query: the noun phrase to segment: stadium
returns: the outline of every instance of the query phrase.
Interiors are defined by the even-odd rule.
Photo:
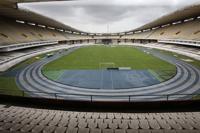
[[[0,7],[0,106],[0,133],[27,133],[31,132],[40,133],[200,133],[200,30],[200,6],[199,2],[189,5],[157,18],[136,28],[122,32],[109,33],[86,32],[65,24],[53,18],[42,15],[38,13],[20,8],[20,5],[24,3],[35,3],[39,4],[54,1],[60,2],[63,0],[0,0]]]

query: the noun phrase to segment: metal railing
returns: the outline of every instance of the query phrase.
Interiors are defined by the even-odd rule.
[[[26,53],[25,54],[14,57],[10,58],[0,62],[0,65],[2,65],[9,62],[13,61],[20,58],[25,57],[30,55],[39,53],[45,50],[43,49],[39,50],[37,50],[32,52]],[[56,49],[52,49],[55,47],[51,47],[53,48],[49,48],[54,50]],[[45,49],[48,50],[50,49]],[[65,44],[64,43],[64,45],[65,45]],[[60,46],[60,45],[59,44],[59,46]],[[61,44],[61,46],[62,46],[62,45]]]
[[[183,45],[192,46],[200,47],[200,41],[192,40],[187,40],[173,39],[166,39],[164,40],[158,40],[158,42],[163,43],[175,44],[179,44]]]
[[[21,49],[33,47],[43,46],[47,45],[58,44],[58,43],[57,39],[55,42],[55,40],[53,41],[43,41],[29,42],[24,43],[12,44],[4,46],[0,46],[0,51],[7,52]]]
[[[105,95],[101,95],[97,94],[93,95],[87,94],[81,94],[65,93],[57,92],[59,93],[49,92],[40,92],[32,91],[14,90],[10,90],[0,89],[0,94],[7,95],[18,96],[27,97],[31,97],[44,98],[53,99],[57,100],[57,99],[81,101],[88,101],[92,102],[99,101],[110,101],[127,102],[150,101],[168,101],[187,100],[196,100],[200,99],[200,93],[186,94],[170,94],[156,95],[158,94],[152,95],[111,95],[112,94]]]

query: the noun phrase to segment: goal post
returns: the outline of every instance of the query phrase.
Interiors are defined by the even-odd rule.
[[[99,68],[101,69],[114,68],[116,67],[115,63],[111,62],[103,62],[99,63]]]

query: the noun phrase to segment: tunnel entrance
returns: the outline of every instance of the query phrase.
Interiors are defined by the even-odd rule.
[[[112,43],[112,39],[103,39],[102,42],[103,44],[107,45]]]

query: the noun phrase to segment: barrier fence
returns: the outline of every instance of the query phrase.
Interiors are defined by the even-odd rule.
[[[82,94],[64,93],[60,92],[56,93],[52,92],[42,92],[17,90],[8,90],[0,89],[0,94],[5,95],[17,96],[28,97],[34,97],[43,98],[56,99],[54,100],[61,99],[68,100],[87,101],[93,102],[98,101],[111,101],[126,102],[149,101],[164,101],[183,100],[196,100],[200,99],[200,95],[199,93],[187,94],[165,94],[159,95],[155,94],[149,95],[113,95],[109,94],[105,95],[101,95],[97,94],[93,95],[87,94]]]

